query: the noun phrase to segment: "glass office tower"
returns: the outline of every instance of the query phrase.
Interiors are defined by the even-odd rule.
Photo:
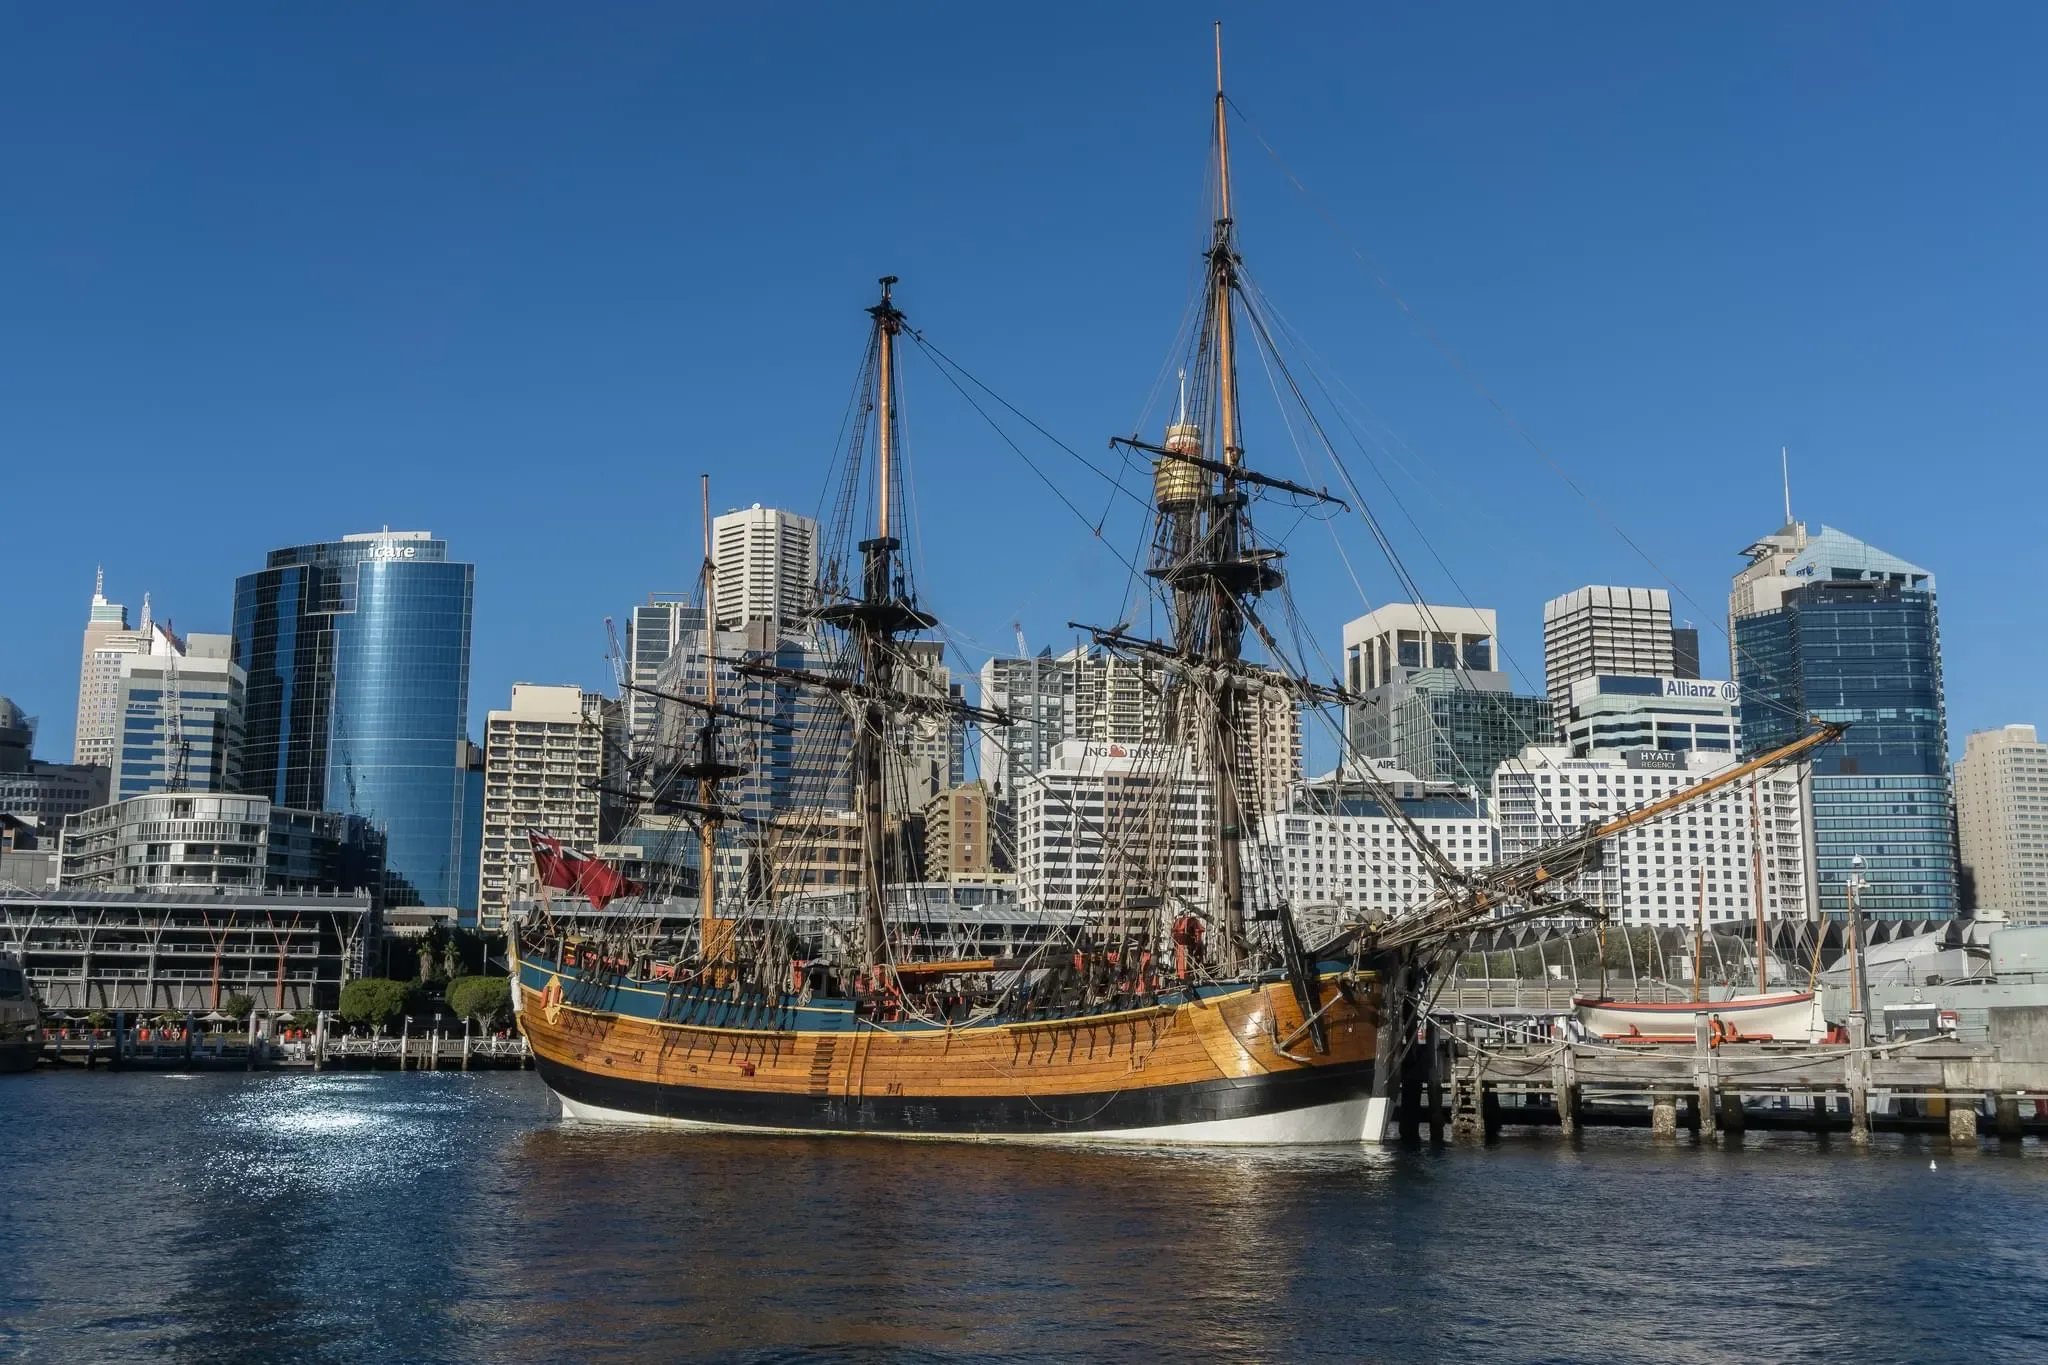
[[[446,545],[426,532],[384,531],[273,551],[263,570],[236,579],[235,656],[247,672],[242,789],[288,806],[341,812],[366,818],[385,838],[385,904],[459,908],[464,902],[465,740],[474,566],[446,559]]]
[[[1825,914],[1847,913],[1846,881],[1855,856],[1864,859],[1864,914],[1874,918],[1938,918],[1953,914],[1958,906],[1937,611],[1932,575],[1827,528],[1815,538],[1788,527],[1801,543],[1757,606],[1776,600],[1775,608],[1735,616],[1732,625],[1745,751],[1753,755],[1783,745],[1801,733],[1807,715],[1851,725],[1843,740],[1822,750],[1812,769],[1812,810],[1818,903]]]

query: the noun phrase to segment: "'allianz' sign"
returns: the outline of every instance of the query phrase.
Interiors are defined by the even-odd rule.
[[[1739,686],[1733,682],[1670,678],[1664,678],[1663,683],[1663,695],[1668,698],[1706,700],[1733,703],[1739,700]]]

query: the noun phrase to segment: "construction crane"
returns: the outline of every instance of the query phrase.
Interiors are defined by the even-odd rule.
[[[1012,625],[1015,636],[1018,658],[1030,658],[1024,631],[1020,621],[1013,620]]]
[[[189,783],[189,744],[184,732],[177,665],[178,653],[177,645],[166,629],[163,633],[165,648],[161,701],[164,717],[166,757],[166,790],[174,792],[186,791]]]

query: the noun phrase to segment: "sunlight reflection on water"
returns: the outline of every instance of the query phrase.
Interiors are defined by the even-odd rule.
[[[1794,1135],[1749,1136],[1739,1148],[1655,1147],[1641,1134],[1597,1134],[1575,1148],[1548,1137],[1438,1153],[1372,1149],[1148,1151],[708,1135],[560,1125],[531,1074],[78,1075],[0,1079],[9,1125],[0,1153],[0,1358],[45,1361],[736,1359],[1113,1360],[1188,1354],[1236,1360],[1609,1360],[2041,1358],[2048,1355],[2048,1162],[2040,1145],[1931,1159],[1929,1143],[1896,1138],[1863,1155]]]

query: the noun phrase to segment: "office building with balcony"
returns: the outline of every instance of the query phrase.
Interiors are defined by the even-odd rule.
[[[262,797],[214,793],[177,792],[130,798],[67,819],[60,844],[59,887],[101,890],[204,889],[235,893],[313,891],[335,894],[373,891],[378,879],[378,841],[372,831],[343,815],[278,808]]]

